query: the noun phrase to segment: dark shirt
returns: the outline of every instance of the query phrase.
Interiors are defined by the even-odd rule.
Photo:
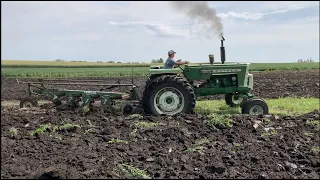
[[[164,64],[164,68],[166,69],[170,69],[174,67],[174,65],[178,64],[175,62],[177,61],[175,61],[171,58],[169,57]]]

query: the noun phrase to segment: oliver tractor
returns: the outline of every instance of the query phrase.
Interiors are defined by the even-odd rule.
[[[221,45],[220,49],[221,53],[221,64],[214,63],[214,55],[209,55],[210,64],[190,65],[185,65],[183,69],[181,66],[171,69],[165,69],[161,66],[153,67],[150,70],[150,75],[146,83],[142,101],[142,107],[147,114],[153,114],[158,115],[162,114],[173,115],[179,113],[188,113],[192,112],[195,106],[197,97],[212,95],[225,94],[225,100],[228,105],[233,107],[237,106],[241,106],[243,114],[250,114],[254,115],[263,114],[268,114],[268,107],[264,100],[255,97],[250,92],[253,88],[253,75],[248,72],[250,63],[234,63],[224,64],[225,60],[225,50],[223,45],[224,37],[221,41]]]
[[[196,103],[196,98],[202,96],[225,94],[225,100],[228,105],[233,106],[241,106],[243,114],[249,114],[253,115],[268,114],[268,107],[264,100],[255,97],[250,92],[253,88],[253,75],[248,73],[250,63],[232,63],[224,64],[225,60],[225,50],[223,46],[224,37],[221,41],[221,63],[214,63],[214,56],[209,54],[210,63],[197,65],[186,65],[183,67],[178,67],[171,69],[165,69],[161,66],[151,67],[150,71],[150,75],[146,83],[142,98],[138,92],[138,88],[133,84],[109,84],[104,84],[102,80],[72,80],[79,83],[61,83],[57,82],[49,83],[44,83],[44,81],[62,81],[55,79],[40,79],[40,82],[20,82],[28,84],[29,97],[23,98],[20,102],[20,107],[23,108],[27,107],[38,106],[38,101],[31,96],[39,96],[51,101],[56,106],[67,105],[79,111],[86,112],[90,111],[95,101],[99,101],[104,110],[114,109],[115,106],[120,105],[120,110],[125,114],[141,113],[143,111],[147,114],[159,115],[163,114],[168,115],[172,115],[180,113],[192,113]],[[105,87],[98,91],[89,91],[48,88],[44,86],[45,84],[52,85],[73,85],[98,86]],[[110,92],[106,91],[118,86],[125,86],[132,87],[128,93]]]

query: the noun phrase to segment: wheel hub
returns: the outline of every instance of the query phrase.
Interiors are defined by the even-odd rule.
[[[255,105],[251,107],[249,111],[249,114],[252,115],[258,115],[263,114],[263,108],[259,105]]]
[[[166,101],[167,104],[170,104],[174,102],[174,99],[171,97],[167,97],[165,101]]]
[[[181,92],[174,88],[165,88],[158,91],[158,92],[155,96],[155,97],[154,101],[156,110],[160,113],[158,114],[173,114],[181,112],[184,106],[184,101],[183,96]]]
[[[30,102],[24,102],[23,105],[24,108],[28,108],[33,107],[32,103]]]
[[[232,101],[233,103],[238,105],[239,104],[243,101],[243,97],[240,97],[236,95],[233,95],[232,97]]]

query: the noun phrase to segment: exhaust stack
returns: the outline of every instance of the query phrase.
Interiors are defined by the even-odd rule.
[[[225,41],[224,37],[222,35],[221,44],[220,51],[221,57],[221,61],[223,65],[225,61],[226,60],[225,53],[225,49],[223,45],[223,41]]]

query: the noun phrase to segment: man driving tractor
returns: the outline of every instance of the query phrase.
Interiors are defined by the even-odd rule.
[[[165,61],[164,66],[165,69],[170,69],[174,67],[176,65],[182,65],[190,63],[187,61],[183,61],[180,59],[176,61],[175,62],[174,57],[176,53],[176,52],[172,50],[171,50],[169,51],[168,52],[168,56],[169,56],[167,60]]]

